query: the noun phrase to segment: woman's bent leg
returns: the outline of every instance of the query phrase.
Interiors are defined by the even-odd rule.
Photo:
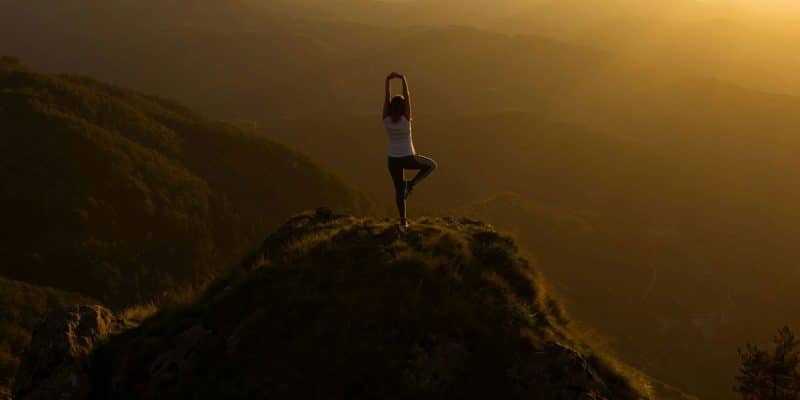
[[[395,198],[398,211],[401,221],[406,221],[406,202],[405,197],[406,183],[404,177],[404,172],[402,163],[396,158],[389,157],[388,162],[388,167],[393,183],[395,190]]]
[[[419,183],[427,177],[437,168],[438,168],[438,164],[432,159],[419,155],[413,156],[414,167],[410,168],[406,167],[408,169],[419,169],[419,171],[413,179],[409,183],[412,187]]]

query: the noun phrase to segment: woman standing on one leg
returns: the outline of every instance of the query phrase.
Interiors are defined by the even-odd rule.
[[[411,128],[412,115],[411,110],[411,99],[407,80],[404,75],[393,72],[387,76],[385,86],[385,100],[383,110],[383,119],[388,137],[388,166],[395,190],[395,197],[400,219],[400,225],[403,229],[408,227],[408,222],[406,214],[406,200],[417,184],[418,184],[437,168],[437,164],[434,160],[416,154],[412,139]],[[403,95],[391,97],[390,88],[391,79],[398,79],[402,80]],[[412,180],[406,181],[404,175],[406,169],[419,171]]]

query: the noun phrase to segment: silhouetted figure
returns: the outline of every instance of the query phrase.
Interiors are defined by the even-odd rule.
[[[388,166],[395,190],[395,198],[400,218],[400,225],[403,229],[408,227],[406,211],[406,200],[417,184],[418,184],[437,168],[437,163],[432,159],[416,154],[412,139],[411,126],[412,117],[410,92],[406,76],[393,72],[387,76],[385,86],[385,100],[383,110],[383,119],[388,137]],[[392,79],[402,79],[403,94],[392,97],[390,91],[390,84]],[[406,181],[404,175],[406,169],[419,171],[412,180]]]

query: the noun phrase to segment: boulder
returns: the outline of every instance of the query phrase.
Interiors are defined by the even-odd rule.
[[[89,378],[88,357],[94,348],[122,325],[110,310],[98,305],[79,305],[64,308],[49,313],[34,332],[28,349],[24,355],[16,377],[13,392],[17,400],[72,400],[87,399],[89,392]]]

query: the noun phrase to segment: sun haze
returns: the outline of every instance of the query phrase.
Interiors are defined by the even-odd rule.
[[[0,400],[12,389],[20,400],[37,390],[90,392],[97,398],[191,397],[203,392],[218,398],[505,398],[573,398],[575,386],[585,398],[676,400],[762,398],[800,387],[799,358],[791,331],[800,328],[800,157],[800,4],[794,0],[116,0],[0,0],[0,271]],[[764,365],[779,365],[785,375],[766,374]]]

